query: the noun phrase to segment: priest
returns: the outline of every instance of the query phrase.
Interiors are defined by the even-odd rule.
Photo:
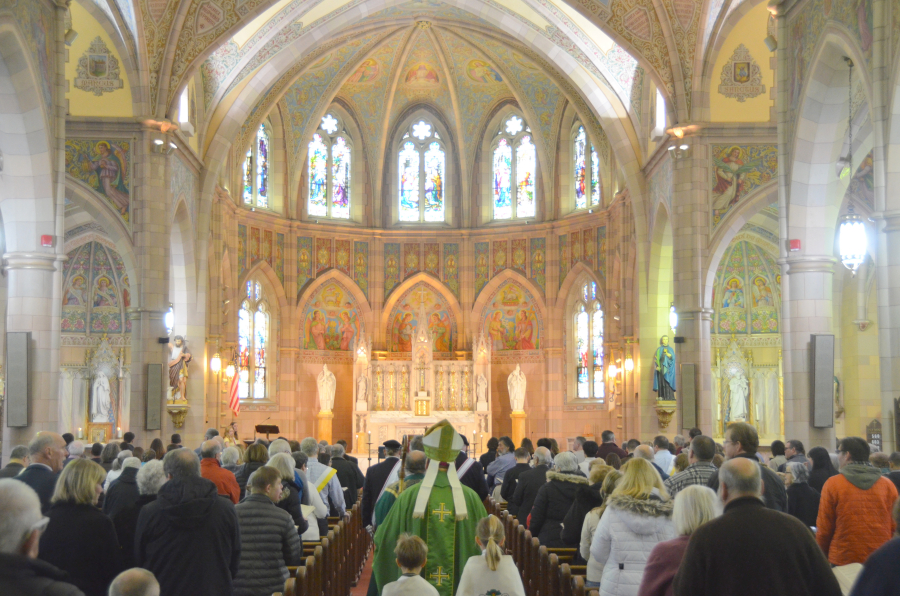
[[[373,514],[376,503],[383,493],[385,487],[397,480],[401,465],[399,454],[401,447],[401,443],[392,439],[384,442],[386,460],[370,467],[366,472],[361,507],[362,522],[365,529],[373,525]]]
[[[427,543],[429,550],[428,562],[422,572],[424,578],[436,588],[441,596],[453,596],[468,557],[479,555],[481,551],[475,541],[475,532],[478,521],[488,515],[476,492],[460,483],[455,466],[456,457],[463,446],[462,439],[446,419],[427,429],[424,438],[425,455],[430,459],[424,480],[400,493],[384,522],[378,526],[375,536],[375,553],[373,563],[373,573],[380,594],[386,584],[399,579],[400,571],[395,562],[394,549],[398,537],[404,532],[420,536]]]

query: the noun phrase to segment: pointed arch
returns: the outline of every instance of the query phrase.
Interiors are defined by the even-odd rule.
[[[440,296],[446,303],[452,316],[455,320],[457,328],[456,350],[461,349],[464,345],[468,345],[468,338],[464,336],[467,330],[466,320],[458,300],[446,286],[430,274],[419,272],[405,280],[392,290],[391,294],[382,306],[381,317],[378,328],[375,333],[382,334],[375,337],[379,344],[387,347],[389,339],[390,319],[394,309],[407,292],[421,282],[428,286],[435,294]]]
[[[251,279],[262,280],[265,290],[269,296],[274,297],[279,309],[277,314],[280,315],[289,311],[289,305],[287,297],[282,284],[277,275],[273,267],[266,261],[260,260],[247,270],[239,279],[237,296],[240,296],[245,283]]]
[[[606,304],[606,294],[602,279],[593,271],[582,262],[577,262],[570,270],[563,281],[557,295],[556,308],[554,312],[555,316],[562,316],[565,311],[559,310],[575,287],[578,290],[582,275],[587,275],[593,281],[597,282],[598,286],[597,292],[601,304]]]
[[[481,292],[473,308],[470,326],[476,334],[484,333],[495,351],[506,350],[537,350],[545,348],[548,340],[546,334],[547,308],[532,282],[517,272],[506,270],[492,279]]]
[[[315,306],[315,300],[321,296],[322,290],[327,290],[329,284],[335,285],[339,291],[349,294],[352,301],[351,306],[355,308],[358,327],[358,333],[354,334],[353,342],[357,341],[361,335],[368,333],[373,335],[372,312],[369,302],[356,283],[347,275],[334,268],[319,276],[307,285],[298,300],[294,318],[298,329],[300,349],[318,349],[337,350],[341,348],[329,347],[323,344],[319,347],[307,347],[312,341],[319,345],[313,333],[311,337],[307,337],[307,330],[308,319],[315,323],[316,314],[312,310]],[[336,323],[340,324],[340,314],[329,315]],[[338,304],[337,308],[328,310],[342,310],[344,305]],[[347,350],[353,350],[353,344],[347,346]],[[353,323],[352,315],[348,322]]]

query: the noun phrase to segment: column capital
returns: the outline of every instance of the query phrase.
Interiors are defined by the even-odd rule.
[[[28,269],[37,270],[56,271],[56,263],[67,260],[67,256],[63,254],[34,252],[17,252],[3,253],[3,260],[5,261],[4,270],[8,271],[13,270],[24,270]]]
[[[877,212],[872,214],[871,218],[876,221],[882,220],[884,224],[882,231],[886,233],[900,231],[900,210],[890,210],[892,211]]]
[[[781,265],[787,264],[787,269],[786,274],[812,273],[819,272],[833,274],[837,260],[834,256],[820,255],[798,255],[776,260]]]
[[[678,316],[680,320],[712,320],[714,312],[714,309],[704,308],[690,310],[678,311]]]

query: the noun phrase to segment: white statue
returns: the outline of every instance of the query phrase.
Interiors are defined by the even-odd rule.
[[[359,376],[357,383],[357,393],[356,400],[359,401],[364,402],[367,400],[368,386],[368,379],[364,376]]]
[[[93,384],[93,397],[91,411],[91,422],[107,423],[112,421],[112,415],[111,392],[109,382],[106,376],[103,372],[99,372],[96,377]]]
[[[327,367],[326,363],[317,378],[317,382],[320,406],[321,411],[326,412],[330,412],[333,408],[336,385],[336,377]]]
[[[482,374],[478,374],[476,378],[476,403],[482,403],[487,401],[486,395],[487,383],[485,376]]]
[[[511,407],[514,412],[523,411],[525,399],[526,385],[526,379],[524,374],[517,363],[516,369],[508,376],[507,384]]]
[[[729,382],[730,404],[730,410],[729,421],[739,420],[744,421],[748,420],[748,400],[749,388],[747,379],[742,373],[738,373],[730,378]]]

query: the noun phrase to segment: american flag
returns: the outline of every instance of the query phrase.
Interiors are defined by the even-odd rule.
[[[239,374],[235,374],[232,378],[229,390],[229,406],[236,416],[239,414],[240,408],[240,403],[238,395]]]

